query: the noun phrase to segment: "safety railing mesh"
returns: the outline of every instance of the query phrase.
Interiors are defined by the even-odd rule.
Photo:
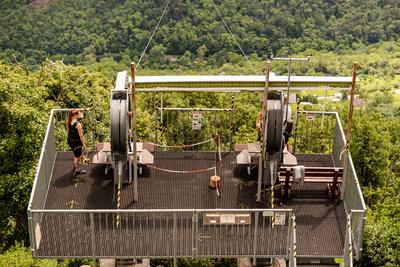
[[[154,142],[158,151],[167,151],[172,149],[175,151],[216,151],[216,143],[218,140],[219,146],[221,151],[229,151],[232,147],[233,121],[233,110],[229,109],[210,109],[200,108],[196,109],[188,108],[160,108],[156,110],[156,129]],[[215,142],[207,142],[208,139]]]
[[[345,180],[343,198],[347,212],[351,214],[351,228],[354,241],[353,243],[356,253],[356,258],[358,259],[360,255],[364,230],[364,220],[366,208],[361,189],[351,156],[349,153],[346,166],[343,166],[345,154],[344,151],[346,141],[339,117],[336,113],[336,124],[334,132],[334,139],[332,156],[335,166],[339,167],[344,167],[346,179]]]
[[[302,112],[297,113],[293,128],[292,134],[294,139],[294,152],[297,154],[331,154],[333,149],[333,130],[335,126],[335,118],[334,113],[310,112],[306,112],[302,111]]]
[[[133,257],[165,258],[174,257],[235,257],[239,256],[248,257],[276,257],[289,258],[291,225],[290,219],[293,214],[290,210],[241,210],[224,211],[208,210],[188,210],[178,211],[159,210],[83,211],[72,210],[48,211],[32,211],[34,240],[36,254],[37,258],[61,257],[65,258],[94,257],[100,258],[111,257],[126,258]],[[272,216],[276,216],[275,223],[272,226]],[[115,223],[118,214],[120,223]]]
[[[53,112],[52,111],[49,121],[48,126],[43,144],[40,158],[38,163],[37,170],[35,177],[32,191],[33,193],[30,200],[29,207],[31,209],[40,209],[44,208],[45,200],[50,182],[51,177],[55,159],[56,155],[56,144],[54,132]]]
[[[337,115],[334,130],[333,147],[332,152],[332,156],[334,163],[335,167],[343,167],[343,151],[345,144],[345,139],[342,127],[339,119]]]

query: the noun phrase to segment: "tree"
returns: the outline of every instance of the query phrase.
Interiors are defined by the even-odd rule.
[[[151,65],[156,67],[158,69],[164,64],[165,60],[165,55],[166,49],[162,44],[154,46],[150,51],[150,54],[149,61]]]
[[[203,45],[197,48],[196,53],[196,59],[198,62],[198,64],[202,65],[204,62],[205,56],[208,49],[207,50],[207,46],[203,44]]]
[[[178,62],[179,65],[184,67],[185,68],[190,67],[192,64],[192,58],[191,60],[192,55],[190,51],[186,51],[183,56],[179,57]]]

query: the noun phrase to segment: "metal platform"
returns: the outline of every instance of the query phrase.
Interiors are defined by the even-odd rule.
[[[223,161],[221,190],[221,197],[217,196],[216,191],[208,187],[209,178],[213,173],[182,174],[170,173],[148,168],[139,177],[139,202],[133,202],[133,185],[125,185],[121,193],[121,209],[151,209],[155,210],[168,209],[233,209],[246,208],[253,209],[268,208],[267,199],[260,203],[255,201],[256,187],[255,173],[248,175],[245,167],[236,164],[236,152],[222,154]],[[302,187],[298,193],[294,187],[292,197],[284,201],[282,208],[293,209],[297,219],[298,256],[325,256],[340,257],[343,252],[346,218],[343,202],[339,200],[331,200],[325,195],[323,186],[309,185]],[[57,153],[52,180],[49,188],[45,209],[52,210],[63,209],[115,209],[117,204],[114,194],[114,187],[112,171],[105,175],[104,166],[92,165],[85,167],[88,172],[80,177],[79,182],[73,182],[72,152]],[[128,234],[123,236],[123,240],[113,241],[131,245],[121,246],[119,251],[112,251],[119,255],[167,255],[172,247],[164,246],[168,243],[168,235],[166,231],[159,231],[163,236],[154,233],[155,229],[172,227],[172,222],[161,217],[154,227],[147,225],[148,219],[144,216],[122,216],[121,230],[115,227],[115,218],[106,214],[101,215],[97,214],[93,219],[95,223],[94,231],[98,232],[96,245],[112,239],[113,232],[130,229]],[[58,256],[60,249],[71,248],[71,256],[84,256],[90,253],[91,243],[84,236],[90,236],[90,217],[80,214],[46,214],[46,219],[41,226],[41,244],[38,251],[38,256]],[[215,163],[215,153],[207,152],[156,152],[155,163],[160,167],[172,166],[176,169],[199,169],[207,167]],[[182,246],[177,248],[177,254],[191,256],[191,253],[184,244],[191,243],[191,213],[188,218],[183,214],[178,222],[182,224],[177,235]],[[330,156],[299,155],[300,162],[306,164],[332,165]],[[213,255],[211,238],[213,230],[202,228],[201,233],[207,237],[202,240],[206,254]],[[226,246],[234,245],[239,237],[239,230],[223,236]],[[278,236],[279,228],[265,227],[262,235],[266,242],[271,242],[270,235],[274,233]],[[282,237],[273,250],[277,254],[286,254],[286,239]],[[137,248],[134,240],[138,234],[149,238]],[[243,235],[253,235],[254,228],[248,228]],[[101,247],[97,250],[102,255],[109,255],[111,251],[102,251]],[[164,241],[155,244],[152,240],[157,237]],[[247,255],[240,253],[240,245],[237,249],[238,255]],[[266,223],[267,219],[261,220],[259,224]],[[244,237],[240,242],[248,242]],[[268,243],[261,246],[267,249]],[[286,233],[279,233],[283,236],[287,237]],[[73,234],[79,232],[79,237]],[[106,249],[111,246],[101,246]],[[64,248],[57,247],[58,244]]]
[[[321,115],[317,112],[298,112],[299,124],[304,123],[305,136],[300,129],[295,140],[296,157],[299,165],[314,167],[340,167],[347,170],[343,196],[333,199],[325,194],[326,184],[305,184],[299,187],[292,185],[290,197],[281,198],[279,186],[274,192],[274,209],[271,209],[270,191],[265,187],[260,202],[256,202],[257,182],[258,171],[256,165],[248,175],[247,165],[238,165],[236,158],[239,152],[221,152],[222,165],[216,163],[217,152],[154,151],[154,164],[144,167],[138,178],[138,202],[133,201],[133,184],[125,184],[120,191],[120,208],[118,209],[118,197],[112,169],[105,172],[106,166],[94,164],[82,167],[88,171],[77,182],[73,180],[73,155],[69,152],[62,152],[65,148],[65,137],[56,127],[64,127],[64,121],[54,109],[51,113],[28,208],[28,221],[32,255],[36,258],[162,258],[199,257],[225,258],[229,257],[274,258],[284,258],[294,263],[296,258],[304,260],[313,259],[331,263],[336,257],[349,261],[346,256],[359,259],[365,220],[365,205],[351,158],[344,164],[342,153],[345,143],[338,113],[326,113],[327,132],[332,133],[319,140]],[[215,175],[215,165],[217,174],[221,177],[220,197],[208,186],[210,176]],[[211,170],[188,173],[177,173],[173,171],[200,170]],[[344,253],[348,247],[354,248],[354,256]]]

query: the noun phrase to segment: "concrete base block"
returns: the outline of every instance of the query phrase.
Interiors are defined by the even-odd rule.
[[[252,260],[251,258],[240,258],[239,257],[238,262],[239,267],[246,267],[261,266],[278,267],[286,267],[286,260],[284,259],[276,259],[272,261],[272,264],[264,265],[265,264],[253,265]],[[261,260],[260,262],[262,262]]]
[[[115,259],[100,259],[100,267],[115,267],[116,265]]]
[[[129,260],[124,261],[124,260],[117,261],[116,259],[100,259],[100,267],[150,267],[150,260],[148,259],[136,260],[136,263],[131,263],[131,261]]]

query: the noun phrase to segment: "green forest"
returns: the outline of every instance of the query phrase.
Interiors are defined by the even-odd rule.
[[[334,75],[350,76],[353,62],[359,62],[358,75],[360,81],[356,94],[366,102],[363,106],[355,108],[351,135],[350,150],[368,208],[362,257],[357,266],[400,266],[400,95],[394,92],[400,89],[400,1],[396,0],[218,0],[214,1],[234,37],[227,30],[210,0],[175,0],[170,2],[165,14],[137,70],[137,75],[234,74],[255,74],[235,42],[239,43],[258,75],[264,73],[266,59],[272,54],[279,56],[304,56],[313,54],[310,62],[293,65],[293,73],[297,75]],[[168,1],[82,0],[56,0],[44,1],[2,0],[0,14],[0,118],[1,126],[0,139],[0,266],[78,266],[87,260],[70,260],[61,264],[53,260],[34,260],[30,256],[27,217],[27,206],[51,108],[85,107],[94,110],[99,117],[107,118],[110,92],[114,85],[116,72],[127,69],[131,60],[137,63]],[[254,123],[243,119],[235,122],[235,142],[246,141],[256,137]],[[348,101],[327,104],[327,111],[338,111],[345,128],[348,120]],[[247,96],[236,100],[237,109],[245,111],[256,120],[258,108],[250,105]],[[138,104],[139,113],[147,122],[153,118],[149,101],[143,98]],[[209,93],[200,100],[203,106],[224,106],[222,98],[215,98]],[[287,64],[273,61],[271,70],[279,75],[287,75]],[[179,104],[194,101],[198,94],[188,100],[179,95],[171,95],[165,102]],[[214,261],[182,261],[181,266],[214,266]],[[303,92],[300,96],[320,105],[304,108],[323,109],[313,92]],[[139,131],[141,137],[151,136],[153,130],[143,122]]]

